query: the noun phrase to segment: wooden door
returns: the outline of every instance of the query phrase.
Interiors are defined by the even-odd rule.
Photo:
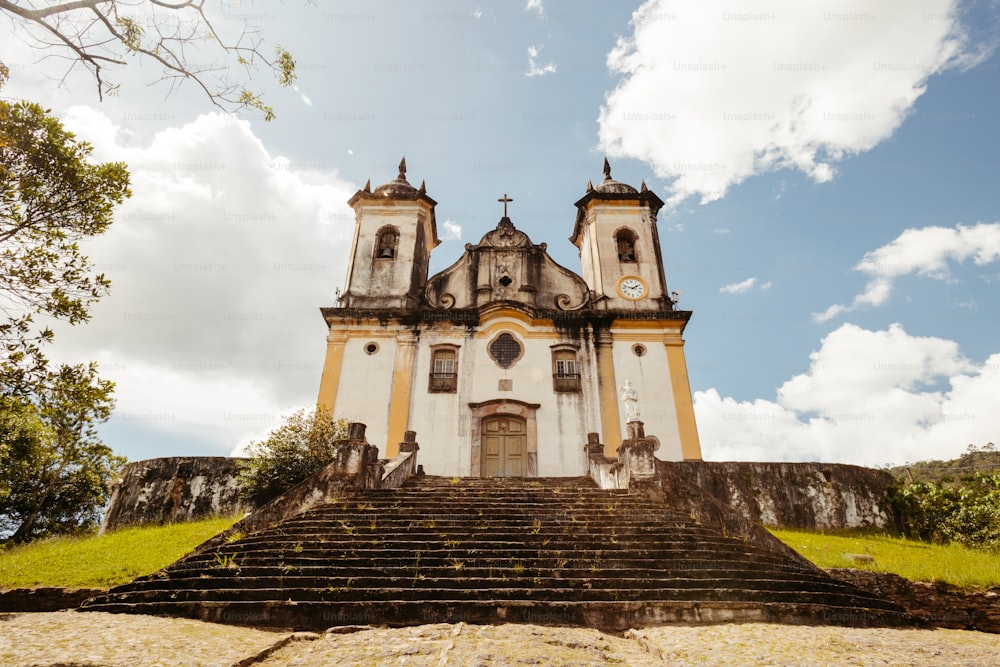
[[[522,418],[506,416],[496,416],[483,419],[482,438],[482,476],[487,477],[524,477],[527,470],[527,447],[526,424]]]

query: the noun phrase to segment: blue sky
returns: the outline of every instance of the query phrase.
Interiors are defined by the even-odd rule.
[[[577,200],[608,154],[615,178],[636,185],[643,180],[668,203],[659,220],[668,285],[693,312],[685,349],[706,459],[816,460],[874,464],[956,456],[968,445],[996,441],[1000,427],[1000,341],[997,336],[1000,270],[1000,66],[996,2],[759,2],[749,11],[741,3],[656,1],[643,3],[537,0],[497,3],[284,2],[228,0],[210,8],[223,30],[256,25],[266,43],[288,47],[299,61],[296,88],[283,90],[259,72],[251,83],[279,113],[271,124],[252,113],[224,116],[191,84],[171,91],[148,62],[113,70],[122,92],[100,103],[85,72],[66,73],[65,61],[39,60],[24,26],[0,21],[0,56],[13,72],[3,95],[39,100],[94,146],[98,158],[128,161],[136,187],[110,233],[87,248],[115,285],[86,327],[59,328],[51,356],[64,361],[99,360],[106,376],[118,382],[118,413],[102,430],[107,442],[128,458],[225,453],[265,433],[288,411],[315,401],[326,331],[318,311],[342,284],[353,221],[345,200],[369,178],[374,185],[391,180],[404,153],[411,183],[424,182],[435,200],[441,243],[431,269],[445,268],[498,222],[501,194],[512,196],[511,219],[562,264],[579,272],[577,251],[569,242]],[[211,64],[220,54],[199,52]]]

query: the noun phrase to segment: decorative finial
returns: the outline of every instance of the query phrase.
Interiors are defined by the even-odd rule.
[[[642,180],[640,190],[640,192],[647,192],[648,190],[647,185],[646,185],[644,180]]]
[[[366,182],[364,189],[363,187],[364,192],[371,192],[371,184],[370,177]]]
[[[426,181],[422,180],[418,191],[422,194],[426,194],[426,187],[425,182]]]
[[[508,217],[507,208],[507,204],[513,201],[513,199],[508,197],[506,192],[503,196],[496,201],[503,202],[504,206],[504,212],[503,217],[506,218]]]
[[[586,188],[586,192],[593,192],[594,188],[590,179],[588,179]]]
[[[604,160],[603,170],[605,177],[605,181],[611,180],[611,170],[609,162],[605,155]]]
[[[406,172],[406,166],[405,155],[399,164],[399,171],[398,180],[406,180],[405,176]]]

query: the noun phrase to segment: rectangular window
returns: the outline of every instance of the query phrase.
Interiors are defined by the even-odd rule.
[[[553,377],[554,389],[557,392],[580,392],[581,386],[579,367],[575,350],[564,349],[554,351],[553,355],[554,369]]]
[[[452,349],[438,349],[433,352],[431,370],[429,381],[429,391],[433,393],[455,393],[457,389],[457,352]]]
[[[578,377],[577,367],[577,363],[575,359],[557,359],[556,364],[556,376],[561,378],[572,377]]]

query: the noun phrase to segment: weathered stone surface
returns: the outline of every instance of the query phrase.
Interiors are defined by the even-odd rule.
[[[343,492],[357,487],[355,480],[363,476],[360,471],[348,475],[344,475],[344,464],[353,462],[363,469],[364,455],[366,444],[359,447],[345,447],[340,461],[331,464],[261,507],[226,530],[198,546],[195,551],[201,553],[225,543],[230,540],[269,528],[288,518],[337,496]]]
[[[1000,636],[967,631],[793,626],[752,623],[664,627],[632,631],[616,636],[590,629],[534,625],[494,625],[480,626],[436,624],[402,628],[349,628],[353,632],[337,635],[328,633],[316,641],[291,641],[288,633],[269,633],[242,627],[214,625],[190,620],[123,614],[57,612],[0,616],[0,665],[100,665],[110,667],[201,665],[296,665],[300,667],[399,665],[437,667],[444,665],[526,665],[569,666],[614,664],[644,667],[653,665],[743,667],[750,665],[919,665],[924,666],[995,665],[1000,649]]]
[[[656,476],[650,480],[633,481],[629,487],[635,492],[644,494],[651,499],[665,504],[675,511],[685,514],[694,521],[720,531],[726,536],[739,538],[760,548],[768,550],[792,560],[803,567],[816,568],[813,564],[776,538],[762,526],[758,518],[747,512],[738,510],[718,499],[690,480],[673,463],[656,460]]]
[[[201,544],[195,549],[195,553],[201,553],[240,537],[264,530],[296,515],[353,489],[380,489],[387,476],[391,486],[403,484],[416,469],[416,453],[419,447],[415,441],[415,434],[408,432],[407,450],[387,463],[391,473],[387,475],[387,465],[378,458],[378,449],[365,440],[366,425],[353,421],[349,426],[348,438],[336,442],[334,461],[271,501],[258,508],[228,529]]]
[[[168,523],[194,520],[222,515],[232,515],[248,509],[240,499],[236,476],[239,459],[223,457],[168,457],[134,462],[125,466],[120,483],[116,487],[101,527],[102,532],[130,525]]]
[[[1000,586],[987,591],[967,591],[942,583],[912,582],[895,574],[849,569],[836,568],[827,571],[834,577],[885,598],[903,607],[912,615],[936,627],[979,631],[1000,634]]]
[[[749,518],[769,526],[812,529],[890,528],[896,525],[897,519],[887,495],[895,479],[885,471],[844,464],[756,462],[712,462],[685,461],[664,463],[662,467],[670,467],[680,476]]]

